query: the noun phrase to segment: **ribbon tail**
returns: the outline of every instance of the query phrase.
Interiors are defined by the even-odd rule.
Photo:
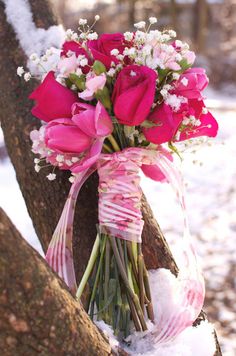
[[[172,340],[183,331],[186,327],[191,326],[198,316],[202,308],[205,294],[205,286],[203,277],[201,271],[198,266],[196,252],[191,242],[184,196],[184,186],[182,176],[178,169],[177,169],[165,155],[159,154],[157,165],[165,176],[174,190],[176,194],[182,210],[184,221],[184,226],[182,258],[183,264],[179,272],[175,294],[175,305],[168,312],[165,310],[161,310],[160,320],[157,315],[158,334],[156,336],[156,343],[166,343]]]
[[[65,282],[73,293],[75,293],[77,287],[74,268],[73,257],[72,243],[73,231],[73,227],[75,208],[77,198],[80,190],[83,184],[96,169],[97,168],[91,168],[82,172],[77,175],[75,180],[72,185],[67,199],[65,204],[59,221],[54,232],[46,254],[46,260],[50,266]]]

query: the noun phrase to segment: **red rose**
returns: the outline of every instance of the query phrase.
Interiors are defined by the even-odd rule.
[[[61,118],[71,118],[71,110],[72,104],[79,101],[77,95],[56,81],[54,77],[54,72],[52,71],[47,74],[44,80],[31,94],[28,98],[35,100],[36,104],[31,111],[33,115],[41,120],[48,122],[54,119]]]
[[[154,100],[155,90],[157,75],[155,71],[145,66],[131,65],[121,70],[117,78],[114,88],[112,99],[114,107],[114,111],[117,118],[120,123],[132,126],[141,124],[147,117],[149,113]]]
[[[119,33],[114,33],[116,34],[104,34],[100,36],[97,40],[94,40],[88,41],[88,47],[90,50],[95,60],[99,60],[101,62],[105,65],[107,69],[109,69],[112,61],[117,64],[119,62],[117,58],[116,57],[111,55],[111,51],[114,49],[118,49],[121,55],[123,52],[125,47],[127,47],[127,44],[125,44],[124,38],[123,34]]]
[[[70,51],[75,53],[76,57],[78,57],[80,55],[85,55],[87,58],[87,53],[85,49],[82,47],[80,43],[73,41],[65,41],[62,47],[62,51],[61,56],[67,56],[67,53]]]
[[[77,58],[79,55],[84,55],[88,60],[89,65],[92,65],[92,61],[87,52],[81,45],[80,43],[73,41],[67,41],[63,43],[61,55],[63,57],[68,57],[68,52],[74,52]],[[82,68],[83,73],[86,74],[89,72],[90,68],[89,66],[86,66]]]

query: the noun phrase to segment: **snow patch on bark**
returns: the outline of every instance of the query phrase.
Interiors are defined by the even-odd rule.
[[[51,26],[46,30],[42,28],[37,28],[35,25],[29,3],[27,0],[17,0],[17,4],[15,0],[3,0],[5,7],[5,12],[7,17],[7,21],[11,24],[14,30],[22,48],[28,57],[33,53],[37,53],[38,55],[42,55],[46,50],[48,48],[53,47],[60,48],[65,38],[65,32],[62,25],[55,26]]]

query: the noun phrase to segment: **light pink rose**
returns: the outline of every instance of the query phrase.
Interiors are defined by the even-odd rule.
[[[82,44],[74,41],[67,41],[63,43],[61,57],[66,57],[64,58],[70,57],[71,53],[74,53],[76,57],[81,56],[81,55],[88,59],[88,63],[89,65],[82,67],[81,68],[83,73],[85,74],[89,72],[90,71],[90,67],[88,66],[91,66],[93,62],[91,58],[87,52],[81,45]]]
[[[74,54],[69,57],[67,57],[61,58],[57,66],[60,72],[66,77],[68,77],[70,73],[72,73],[76,71],[78,65],[77,63],[77,59],[75,55],[76,54]]]
[[[103,72],[102,74],[95,76],[97,75],[88,75],[86,79],[86,88],[83,92],[79,93],[79,97],[84,100],[88,100],[88,101],[93,99],[94,95],[98,90],[102,90],[104,87],[106,83],[106,76]]]

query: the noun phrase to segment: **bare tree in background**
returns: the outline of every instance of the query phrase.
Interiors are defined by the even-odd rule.
[[[178,28],[177,13],[177,5],[176,0],[170,0],[170,8],[171,24],[172,28],[177,32],[178,32]]]
[[[194,23],[193,21],[194,27],[194,32],[193,30],[194,35],[194,39],[195,43],[194,44],[197,51],[203,54],[205,50],[206,42],[207,29],[208,19],[208,7],[207,0],[196,0],[195,5],[193,8],[194,14]]]

